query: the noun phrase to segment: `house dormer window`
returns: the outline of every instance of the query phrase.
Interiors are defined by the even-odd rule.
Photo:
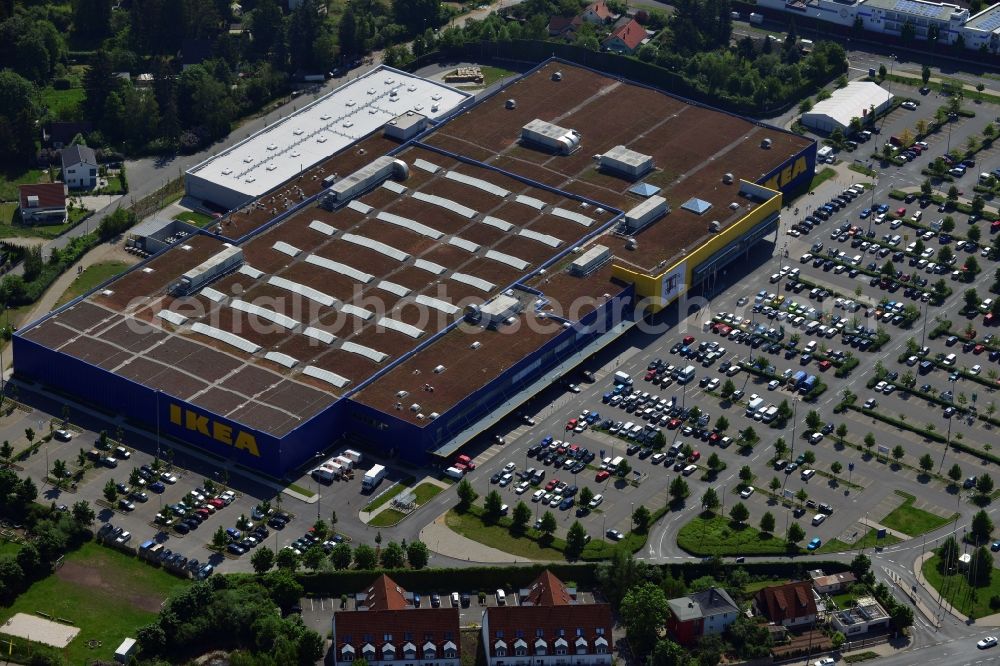
[[[497,640],[494,644],[494,652],[495,656],[500,657],[507,657],[507,646],[505,642],[501,640]]]
[[[515,656],[527,656],[527,644],[523,639],[518,639],[514,644]]]
[[[539,656],[545,656],[547,653],[547,644],[545,640],[539,637],[534,644],[535,654]]]
[[[416,646],[411,642],[407,642],[403,647],[404,659],[408,660],[412,660],[416,658]]]
[[[376,656],[376,651],[373,645],[367,643],[362,649],[362,656],[368,661],[374,661]]]
[[[355,651],[353,647],[349,645],[344,645],[341,649],[342,657],[344,661],[353,661],[355,656]]]
[[[427,642],[423,647],[423,660],[432,660],[436,658],[436,646],[431,642]]]
[[[608,642],[603,636],[598,638],[594,641],[595,647],[595,652],[598,654],[606,654],[608,651]]]
[[[449,640],[444,645],[444,655],[446,659],[453,659],[457,658],[457,645]]]
[[[566,640],[560,637],[560,638],[556,640],[554,644],[555,650],[555,655],[564,655],[567,653],[567,649],[568,645]]]
[[[576,654],[586,654],[588,645],[587,640],[581,636],[579,636],[574,643]]]
[[[395,659],[395,647],[390,644],[386,644],[382,646],[382,657],[384,661],[389,661]]]

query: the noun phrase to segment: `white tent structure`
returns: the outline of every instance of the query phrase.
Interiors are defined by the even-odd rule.
[[[831,132],[837,128],[844,132],[849,126],[852,118],[856,117],[863,120],[874,111],[877,115],[890,106],[893,95],[876,83],[867,81],[853,81],[843,88],[835,90],[829,98],[818,103],[808,112],[803,114],[801,121],[806,127],[823,132]]]

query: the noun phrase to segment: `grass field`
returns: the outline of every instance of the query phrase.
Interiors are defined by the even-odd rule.
[[[85,90],[81,87],[76,87],[65,90],[56,90],[49,85],[39,91],[39,100],[41,104],[49,108],[51,114],[57,117],[66,117],[65,113],[75,111],[85,98]]]
[[[14,202],[18,201],[18,193],[17,186],[23,184],[33,184],[41,182],[49,182],[48,176],[46,171],[34,169],[18,173],[8,172],[0,172],[0,201],[10,202]]]
[[[435,484],[426,482],[420,484],[414,489],[415,501],[418,506],[421,506],[438,494],[443,491],[443,488]]]
[[[369,521],[368,525],[378,527],[389,527],[397,524],[406,517],[406,514],[393,508],[388,508],[380,512]]]
[[[564,560],[563,553],[554,548],[541,546],[534,540],[525,536],[517,537],[511,534],[507,528],[501,525],[486,525],[477,516],[470,512],[462,514],[450,509],[446,516],[446,523],[449,528],[461,535],[485,545],[510,554],[535,560]]]
[[[790,582],[790,579],[779,579],[777,580],[764,580],[748,583],[744,588],[744,593],[749,596],[754,594],[763,588],[782,585]]]
[[[89,663],[95,659],[112,660],[114,650],[126,636],[135,636],[135,631],[155,618],[162,601],[175,591],[184,588],[188,583],[142,561],[91,542],[65,557],[62,567],[53,574],[35,584],[0,615],[0,624],[19,612],[30,614],[40,611],[71,621],[82,630],[63,652],[66,663],[79,664]],[[87,648],[88,640],[100,640],[103,646],[96,649]]]
[[[0,543],[0,555],[16,555],[20,549],[20,545],[14,542],[10,541],[4,541]]]
[[[56,308],[86,293],[106,280],[122,272],[130,266],[126,263],[117,261],[107,261],[93,264],[80,273],[57,301]]]
[[[836,175],[836,171],[829,167],[827,167],[815,175],[808,189],[813,190],[821,184]]]
[[[825,543],[816,551],[818,554],[823,553],[843,552],[844,551],[874,548],[876,546],[889,546],[900,542],[900,539],[890,534],[886,534],[885,538],[881,540],[877,539],[877,530],[871,528],[863,537],[853,544],[849,544],[838,539],[833,539]]]
[[[367,505],[362,510],[366,512],[371,512],[377,509],[407,490],[407,482],[402,481],[397,483],[391,488],[384,492]],[[411,477],[410,482],[413,482]]]
[[[190,211],[174,215],[174,219],[183,220],[202,228],[210,224],[214,220],[211,216],[201,213]]]
[[[950,522],[952,518],[945,518],[912,506],[915,500],[914,496],[897,491],[902,496],[906,497],[906,501],[879,521],[880,524],[913,537],[935,530]]]
[[[749,525],[735,527],[727,517],[717,516],[706,517],[698,516],[683,526],[678,534],[677,541],[680,547],[691,554],[699,556],[723,556],[787,554],[788,546],[784,540],[776,536],[768,535]]]
[[[965,577],[959,573],[944,577],[938,570],[939,557],[935,555],[927,560],[922,567],[922,571],[926,579],[951,605],[964,614],[977,618],[992,614],[989,603],[990,599],[996,595],[1000,595],[1000,574],[994,569],[989,587],[970,588]],[[975,598],[971,594],[974,590]]]

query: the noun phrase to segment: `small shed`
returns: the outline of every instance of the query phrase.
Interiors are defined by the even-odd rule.
[[[135,638],[126,638],[115,651],[114,657],[116,662],[124,664],[128,662],[130,657],[137,652],[139,646]]]

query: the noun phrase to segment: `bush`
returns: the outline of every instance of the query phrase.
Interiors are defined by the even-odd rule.
[[[69,90],[71,87],[71,81],[66,78],[55,78],[52,83],[52,87],[56,90]]]

